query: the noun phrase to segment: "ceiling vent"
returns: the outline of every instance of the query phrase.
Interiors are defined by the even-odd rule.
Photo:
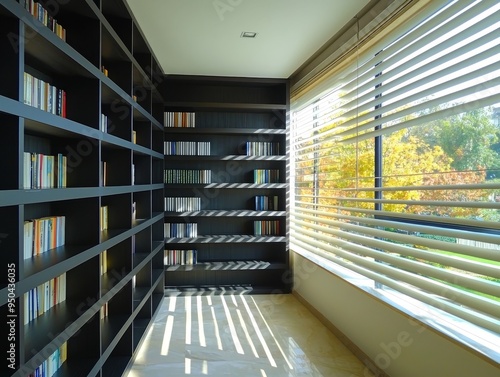
[[[243,38],[254,38],[258,35],[257,34],[256,32],[251,32],[245,31],[241,33],[240,37]]]

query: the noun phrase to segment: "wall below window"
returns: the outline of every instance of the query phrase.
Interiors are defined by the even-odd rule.
[[[301,255],[292,252],[294,276],[294,293],[307,302],[322,319],[328,321],[362,351],[382,371],[392,377],[452,376],[457,377],[479,376],[484,377],[498,377],[500,373],[500,366],[496,366],[479,356],[433,330],[420,325],[386,304],[341,279],[323,268],[316,265]],[[365,376],[370,376],[367,367]]]

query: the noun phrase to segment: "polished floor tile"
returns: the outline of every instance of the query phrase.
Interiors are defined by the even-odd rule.
[[[196,295],[165,298],[151,327],[137,353],[133,363],[123,376],[128,377],[170,377],[193,376],[274,377],[367,377],[371,376],[362,363],[315,317],[292,295],[271,295]]]

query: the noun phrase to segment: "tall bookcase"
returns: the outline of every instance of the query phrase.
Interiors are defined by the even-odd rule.
[[[192,291],[203,292],[256,293],[289,292],[291,285],[288,246],[288,138],[287,115],[289,96],[287,80],[269,79],[167,75],[163,92],[165,100],[165,221],[166,225],[165,252],[165,282],[166,294],[180,294]]]
[[[2,169],[0,184],[0,257],[1,261],[0,312],[3,343],[6,347],[2,364],[2,376],[54,375],[59,377],[96,376],[121,376],[147,328],[164,295],[164,242],[163,123],[164,101],[158,87],[163,79],[163,73],[142,35],[126,3],[122,0],[30,1],[0,0],[0,158]],[[26,179],[25,152],[46,156],[62,156],[66,158],[65,181],[62,188],[31,188],[31,170]],[[64,223],[43,222],[62,231],[64,242],[55,247],[45,225],[39,225],[38,233],[48,250],[25,256],[28,243],[25,224],[57,216],[64,217]],[[41,174],[35,180],[52,181],[51,166],[40,163]]]

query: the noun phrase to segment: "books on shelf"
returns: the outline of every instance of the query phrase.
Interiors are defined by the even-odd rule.
[[[104,65],[102,65],[101,68],[101,70],[106,77],[108,77],[108,73],[109,74],[107,67],[106,69]]]
[[[40,285],[24,294],[23,298],[24,302],[24,324],[27,324],[36,318],[42,315],[56,305],[66,300],[66,273],[63,274]]]
[[[107,317],[108,315],[109,310],[108,309],[108,302],[106,302],[100,309],[100,318],[101,320]]]
[[[197,250],[192,249],[186,250],[179,250],[175,249],[173,250],[164,250],[164,265],[193,265],[197,263]]]
[[[24,221],[24,238],[23,242],[24,250],[24,259],[28,259],[32,257],[48,251],[57,247],[64,245],[65,241],[65,216],[53,216],[49,217],[46,217]]]
[[[197,228],[198,223],[164,223],[164,238],[174,238],[193,237],[198,237]]]
[[[280,178],[278,169],[254,169],[254,183],[260,184],[267,183],[279,183]]]
[[[206,156],[210,155],[210,142],[181,141],[164,141],[164,155],[189,155]]]
[[[65,90],[56,87],[24,71],[24,102],[25,104],[62,117],[66,119],[66,94]]]
[[[278,209],[278,196],[271,196],[257,195],[259,196],[255,196],[255,210],[258,211],[277,211]]]
[[[101,276],[105,274],[107,271],[107,250],[103,250],[99,255],[100,267],[100,274]]]
[[[195,127],[195,112],[164,112],[164,123],[165,127],[188,127],[192,128]]]
[[[246,156],[264,156],[279,155],[280,153],[279,146],[279,142],[273,142],[251,141],[246,141]]]
[[[133,130],[132,131],[132,142],[133,144],[137,144],[137,131]]]
[[[67,157],[61,154],[57,154],[56,156],[34,153],[24,152],[23,177],[23,188],[28,189],[64,188],[65,188],[67,183]]]
[[[279,235],[280,233],[280,222],[277,220],[261,220],[257,221],[254,221],[254,236],[275,235]]]
[[[104,114],[101,113],[100,127],[100,131],[103,132],[107,133],[108,131],[109,123],[108,116]]]
[[[65,342],[57,349],[32,373],[27,377],[52,377],[67,359],[67,342]]]
[[[176,184],[206,184],[211,183],[211,170],[203,169],[195,169],[191,170],[181,169],[168,169],[164,171],[165,178],[165,183]]]
[[[60,38],[66,42],[66,29],[62,27],[52,15],[38,2],[34,0],[23,0],[25,9],[30,12],[32,16],[46,26]]]
[[[108,229],[108,206],[106,205],[100,207],[100,231],[103,231]]]
[[[164,210],[169,212],[173,212],[194,211],[201,210],[201,198],[197,197],[164,197]]]

